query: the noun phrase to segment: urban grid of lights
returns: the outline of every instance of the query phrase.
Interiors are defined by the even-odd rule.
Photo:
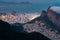
[[[7,15],[0,15],[0,19],[7,22],[12,23],[18,22],[19,23],[24,23],[34,19],[35,18],[41,15],[37,14],[19,14],[15,15],[9,14],[5,14]]]

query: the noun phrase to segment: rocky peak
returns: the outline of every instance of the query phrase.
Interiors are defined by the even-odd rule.
[[[43,10],[41,14],[41,18],[42,17],[48,16],[47,15],[46,11]]]
[[[55,28],[59,29],[60,27],[60,14],[59,14],[55,11],[50,8],[52,7],[49,7],[47,11],[47,15],[49,19],[50,20],[55,24],[58,26]]]

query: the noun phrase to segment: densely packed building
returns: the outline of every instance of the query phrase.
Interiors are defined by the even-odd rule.
[[[4,14],[0,15],[0,19],[9,23],[17,23],[15,22],[20,23],[25,23],[41,15],[39,14],[31,14],[33,13],[29,14],[22,14],[20,13],[19,15],[19,13],[15,15],[11,14],[7,14],[3,15]]]

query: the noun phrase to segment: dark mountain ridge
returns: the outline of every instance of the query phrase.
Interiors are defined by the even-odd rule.
[[[11,29],[11,25],[8,23],[1,20],[0,21],[0,40],[15,40],[13,39],[18,40],[50,40],[50,39],[41,34],[36,32],[30,33],[20,32],[12,31]],[[20,27],[22,27],[21,25]],[[16,26],[15,25],[15,27],[16,27]]]

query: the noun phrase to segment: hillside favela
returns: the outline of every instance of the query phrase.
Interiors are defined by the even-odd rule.
[[[0,0],[0,40],[60,40],[60,0]]]

